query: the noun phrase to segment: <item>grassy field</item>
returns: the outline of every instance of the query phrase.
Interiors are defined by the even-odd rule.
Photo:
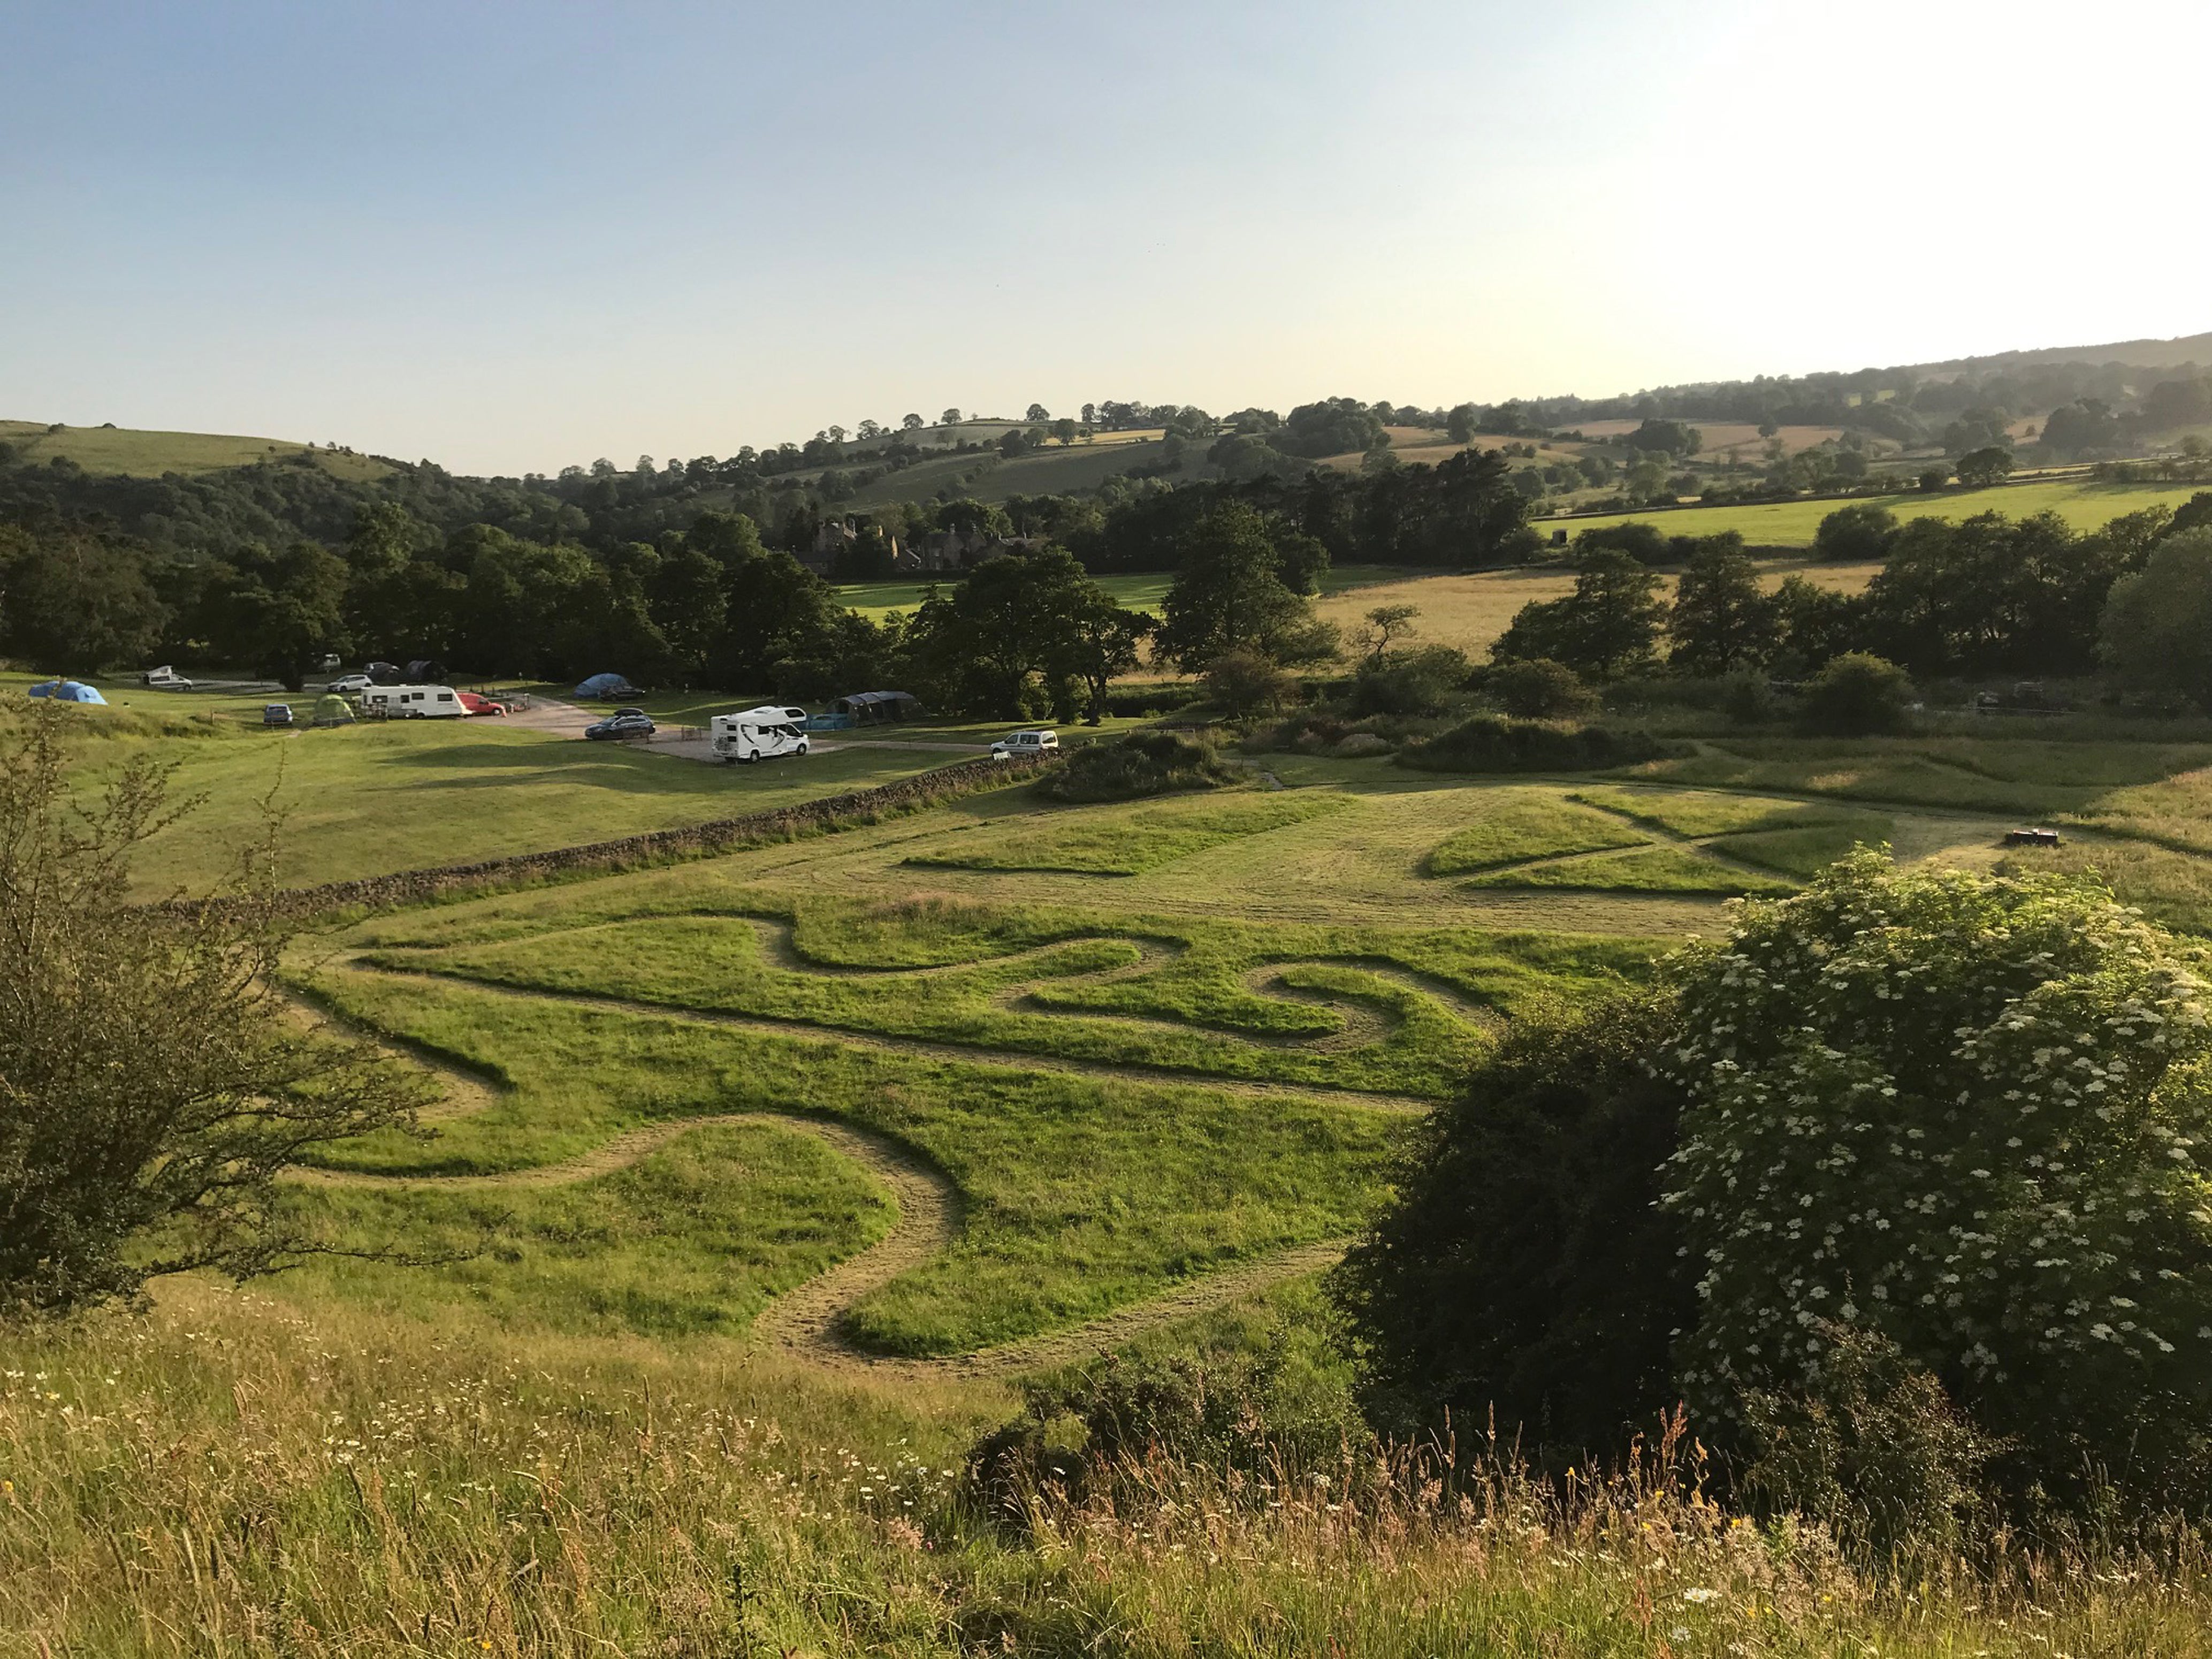
[[[747,768],[719,767],[628,744],[598,744],[510,727],[498,720],[362,724],[341,728],[264,731],[258,724],[259,700],[140,691],[125,707],[67,708],[64,716],[84,732],[76,741],[79,775],[94,783],[137,756],[171,767],[173,794],[201,804],[152,842],[139,873],[149,888],[205,891],[234,872],[240,852],[262,832],[264,800],[282,813],[277,876],[285,884],[305,884],[536,851],[723,818],[890,781],[959,758],[936,750],[854,746],[787,764]]]
[[[921,603],[932,584],[927,579],[900,579],[888,581],[843,585],[836,590],[842,604],[875,620],[893,611],[911,611]],[[1123,607],[1155,613],[1175,579],[1172,572],[1106,574],[1096,578]],[[1322,577],[1321,592],[1326,596],[1392,583],[1408,574],[1395,567],[1350,564],[1329,568]],[[939,586],[945,585],[956,578],[939,578]]]
[[[1575,573],[1565,565],[1544,565],[1457,574],[1408,575],[1325,594],[1316,605],[1317,613],[1351,636],[1356,634],[1366,612],[1382,605],[1410,604],[1419,608],[1413,642],[1452,645],[1480,659],[1523,605],[1561,597],[1572,589]],[[1802,574],[1817,585],[1847,592],[1862,591],[1880,567],[1875,564],[1820,564],[1791,556],[1761,560],[1762,581],[1771,589],[1791,574]],[[1674,576],[1664,576],[1662,597],[1670,597]]]
[[[242,466],[295,455],[312,455],[317,465],[341,477],[366,480],[386,476],[392,468],[374,458],[310,447],[298,441],[222,434],[139,430],[107,426],[52,428],[49,422],[0,420],[0,442],[12,446],[21,460],[40,465],[64,457],[88,472],[155,477],[172,472],[188,475]]]
[[[1702,741],[1695,756],[1601,779],[1452,779],[1367,761],[1269,757],[1288,788],[1072,807],[1017,787],[813,840],[349,921],[301,942],[291,970],[313,1002],[434,1069],[447,1092],[422,1139],[387,1133],[331,1149],[287,1192],[299,1218],[337,1248],[398,1245],[426,1262],[327,1258],[248,1296],[172,1284],[149,1310],[0,1336],[0,1655],[732,1654],[1528,1655],[2206,1653],[2198,1584],[2094,1555],[1887,1588],[1796,1534],[1764,1533],[1661,1486],[1540,1504],[1505,1475],[1455,1512],[1346,1455],[1234,1486],[1205,1468],[1160,1465],[1026,1533],[993,1526],[960,1491],[963,1449],[1013,1408],[1006,1383],[1115,1352],[1261,1368],[1319,1421],[1348,1410],[1342,1357],[1312,1277],[1383,1197],[1407,1128],[1518,1012],[1644,975],[1655,954],[1720,927],[1729,896],[1784,890],[1860,840],[1917,863],[2002,866],[2014,813],[2065,815],[2070,845],[2018,865],[2102,867],[2129,894],[2212,923],[2197,838],[2212,846],[2211,744],[2061,726],[2039,736]],[[514,800],[580,793],[574,767],[637,769],[586,787],[605,814],[676,808],[651,779],[725,772],[484,726],[309,735],[380,739],[319,783],[365,822],[320,830],[396,863],[394,824],[446,823],[477,849]],[[205,768],[310,748],[200,720],[97,745],[161,744]],[[526,798],[481,788],[510,765]]]
[[[2096,529],[2115,517],[2156,505],[2177,507],[2197,492],[2198,486],[2154,484],[2106,484],[2083,479],[2033,481],[1981,489],[1855,498],[1887,509],[1902,520],[1936,516],[1958,520],[1992,510],[2016,518],[2048,511],[2056,513],[2075,530]],[[1847,502],[1835,500],[1808,500],[1710,507],[1693,507],[1535,521],[1540,529],[1566,528],[1570,533],[1635,520],[1652,523],[1670,535],[1698,536],[1736,530],[1754,547],[1810,547],[1820,520]]]

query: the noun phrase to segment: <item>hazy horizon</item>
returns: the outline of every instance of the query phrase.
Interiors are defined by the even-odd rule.
[[[2184,4],[2119,5],[2091,37],[2060,7],[1869,4],[1817,17],[1735,3],[1675,12],[1612,3],[1546,15],[1500,7],[1133,6],[993,13],[860,6],[825,16],[676,6],[616,15],[572,5],[453,10],[408,3],[336,14],[253,5],[12,7],[0,12],[0,125],[13,162],[0,191],[21,239],[0,346],[0,416],[289,436],[500,474],[714,453],[951,405],[1006,415],[1119,397],[1277,407],[1339,392],[1427,404],[1941,359],[1998,350],[2175,336],[2211,326],[2212,235],[2176,187],[2212,157],[2183,82],[2212,47],[2212,12]]]

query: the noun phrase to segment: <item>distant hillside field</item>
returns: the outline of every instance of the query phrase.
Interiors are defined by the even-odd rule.
[[[1575,573],[1563,563],[1451,574],[1399,574],[1398,579],[1329,592],[1316,603],[1317,615],[1339,627],[1347,639],[1356,637],[1368,612],[1381,605],[1406,604],[1418,608],[1408,644],[1453,646],[1480,661],[1523,605],[1561,598],[1574,587]],[[1759,561],[1761,584],[1771,592],[1790,574],[1802,574],[1818,586],[1851,594],[1862,591],[1881,568],[1877,563],[1813,563],[1797,556]],[[1668,573],[1662,597],[1672,599],[1674,574]]]
[[[838,599],[848,606],[874,621],[893,611],[911,611],[918,605],[932,584],[928,579],[907,579],[888,581],[844,585],[836,590]],[[1156,613],[1175,577],[1172,573],[1108,574],[1097,579],[1122,607]],[[1354,589],[1399,582],[1412,573],[1392,567],[1350,564],[1330,568],[1321,580],[1324,597]],[[939,578],[939,585],[947,585],[957,577]]]
[[[1941,516],[1958,520],[1992,510],[2016,519],[2052,510],[2076,530],[2095,529],[2113,518],[2156,505],[2177,507],[2198,492],[2202,486],[2163,484],[2106,484],[2082,479],[2027,482],[2021,484],[1856,498],[1855,501],[1882,506],[1903,520]],[[1698,536],[1737,530],[1752,546],[1809,547],[1821,520],[1848,501],[1821,499],[1706,507],[1662,508],[1604,515],[1534,520],[1538,530],[1566,530],[1571,537],[1585,529],[1633,521],[1651,522],[1670,535]]]
[[[296,441],[242,435],[156,431],[107,427],[54,427],[46,422],[0,420],[0,441],[12,446],[20,459],[37,464],[64,457],[90,473],[155,477],[168,473],[195,474],[240,467],[306,453],[337,477],[369,481],[389,474],[392,468],[375,458],[311,447]]]

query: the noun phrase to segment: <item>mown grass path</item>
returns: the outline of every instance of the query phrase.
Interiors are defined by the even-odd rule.
[[[360,1187],[517,1189],[559,1186],[604,1176],[637,1163],[684,1136],[720,1125],[763,1124],[815,1137],[890,1191],[897,1217],[886,1236],[773,1301],[751,1327],[756,1341],[817,1369],[895,1383],[1000,1377],[1066,1364],[1121,1345],[1150,1330],[1229,1304],[1289,1279],[1327,1268],[1340,1259],[1351,1240],[1338,1237],[1292,1248],[1193,1279],[1158,1297],[1071,1328],[962,1355],[921,1358],[877,1354],[855,1342],[847,1330],[847,1315],[861,1299],[955,1245],[963,1226],[963,1201],[957,1185],[933,1163],[890,1136],[815,1115],[757,1110],[700,1115],[631,1129],[577,1157],[518,1170],[473,1175],[380,1175],[317,1169],[297,1169],[292,1177],[308,1184]],[[380,1036],[379,1039],[438,1076],[447,1091],[445,1108],[432,1114],[434,1121],[449,1121],[496,1104],[501,1089],[448,1059]],[[331,1020],[331,1012],[301,1000],[297,1006],[312,1020]],[[1296,1092],[1262,1085],[1224,1085],[1238,1092]],[[1425,1109],[1425,1103],[1405,1102],[1407,1109]]]

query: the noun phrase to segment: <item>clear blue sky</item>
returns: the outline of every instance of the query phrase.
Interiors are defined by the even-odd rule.
[[[1425,404],[1877,363],[2212,329],[2212,231],[2203,207],[2212,132],[2201,107],[2212,6],[2172,4],[1490,4],[672,5],[0,3],[0,223],[6,225],[0,416],[287,435],[509,473],[609,457],[718,455],[860,420],[1125,398],[1279,407],[1336,392]]]

